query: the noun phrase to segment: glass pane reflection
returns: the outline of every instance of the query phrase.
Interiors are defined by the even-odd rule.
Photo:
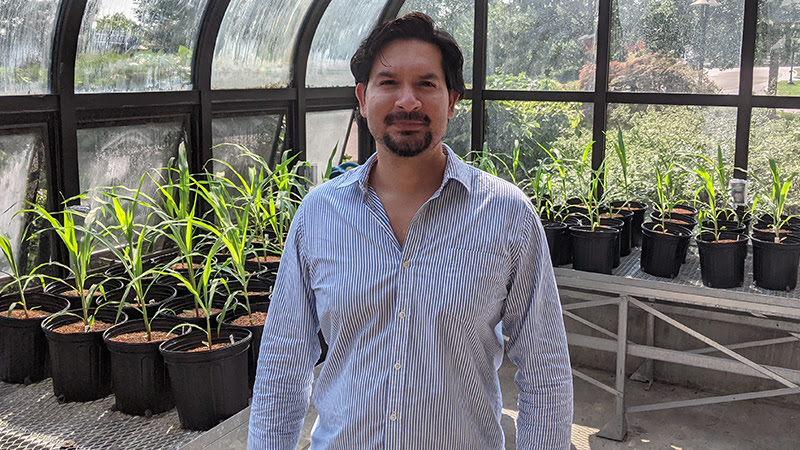
[[[7,176],[0,178],[0,213],[0,231],[8,236],[17,258],[17,264],[25,273],[46,259],[42,256],[49,253],[49,249],[39,248],[40,237],[21,243],[21,236],[24,228],[30,226],[33,218],[31,214],[14,216],[16,212],[25,208],[25,202],[37,203],[44,208],[48,192],[46,182],[46,167],[43,143],[39,134],[9,134],[0,136],[0,171],[5,174],[15,174],[15,176]],[[4,258],[0,256],[0,271],[7,272],[10,267]],[[36,230],[31,228],[28,232],[29,237]]]
[[[191,89],[191,63],[199,31],[199,27],[207,0],[88,0],[79,35],[76,65],[75,84],[76,92],[128,92],[182,90]]]
[[[292,58],[299,28],[312,0],[232,0],[227,9],[217,40],[212,69],[212,89],[276,88],[288,86],[291,78]]]
[[[631,92],[664,92],[669,93],[738,94],[744,0],[644,0],[618,0],[613,3],[611,23],[611,57],[609,90]]]
[[[353,113],[352,109],[339,111],[314,112],[306,114],[307,126],[307,160],[312,166],[312,182],[316,184],[321,181],[332,153],[335,147],[337,153],[333,160],[336,165],[346,145],[348,126],[351,122]]]
[[[78,130],[78,156],[80,190],[85,191],[100,187],[123,186],[136,190],[142,176],[149,171],[156,171],[167,166],[170,158],[177,156],[177,151],[182,138],[182,122],[169,122],[167,123],[152,123],[141,125]],[[142,191],[148,195],[154,195],[155,189],[153,183],[146,179]]]
[[[353,86],[355,82],[349,67],[350,59],[360,43],[376,24],[379,15],[386,2],[385,0],[361,0],[356,8],[351,0],[332,0],[329,5],[316,31],[310,51],[308,64],[306,86],[311,87]]]
[[[279,159],[280,147],[278,138],[282,136],[282,127],[283,119],[281,115],[256,116],[221,118],[215,118],[212,125],[213,129],[213,158],[228,162],[239,174],[247,174],[247,168],[254,164],[249,158],[239,157],[240,153],[239,145],[263,158],[270,166],[274,167],[277,158]],[[212,169],[216,172],[223,170],[223,165],[215,162]]]
[[[596,33],[598,9],[597,1],[575,0],[563,0],[556,2],[535,2],[515,0],[494,0],[489,3],[487,69],[487,87],[494,89],[521,90],[594,90],[594,66],[596,58]]]
[[[759,3],[754,74],[753,95],[759,95],[800,96],[800,70],[796,65],[800,56],[800,0],[783,0],[781,1],[763,1]]]
[[[0,1],[0,95],[49,94],[49,76],[53,36],[59,1],[55,0],[25,1],[19,0]]]

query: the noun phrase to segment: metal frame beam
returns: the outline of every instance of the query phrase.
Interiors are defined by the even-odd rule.
[[[290,111],[289,120],[289,137],[287,141],[291,146],[293,153],[301,160],[306,158],[306,120],[308,90],[306,86],[306,80],[309,56],[315,34],[321,20],[331,0],[316,0],[312,4],[303,20],[297,42],[293,54],[293,77],[292,86],[296,92],[296,99]]]

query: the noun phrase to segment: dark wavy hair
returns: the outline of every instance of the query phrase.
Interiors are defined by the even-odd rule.
[[[463,55],[454,38],[448,33],[435,26],[431,18],[421,12],[412,12],[377,26],[361,43],[351,59],[350,67],[357,83],[367,85],[375,59],[385,46],[396,40],[408,40],[415,39],[430,43],[438,47],[442,54],[442,67],[448,89],[454,91],[463,97],[465,88],[463,77]]]

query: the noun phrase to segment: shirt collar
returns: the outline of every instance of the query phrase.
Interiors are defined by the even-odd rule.
[[[451,148],[447,144],[442,144],[447,153],[447,160],[442,183],[440,190],[452,179],[463,185],[468,192],[471,192],[472,180],[470,166],[459,158]],[[368,192],[369,188],[369,175],[374,165],[377,161],[377,154],[373,154],[364,164],[353,170],[349,171],[341,176],[346,177],[339,185],[338,188],[343,188],[357,183],[364,193]]]

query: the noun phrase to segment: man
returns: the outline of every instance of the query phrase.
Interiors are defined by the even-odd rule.
[[[463,58],[453,38],[434,27],[424,14],[412,13],[376,28],[359,47],[351,62],[360,109],[377,143],[377,153],[362,166],[314,189],[304,200],[291,226],[262,340],[250,420],[249,448],[295,449],[308,405],[314,366],[321,352],[316,334],[320,328],[330,348],[313,393],[319,417],[312,435],[312,448],[341,449],[381,448],[394,449],[503,449],[505,441],[500,423],[502,404],[498,375],[504,351],[519,368],[515,380],[519,389],[518,448],[569,448],[572,411],[571,376],[560,306],[544,233],[528,199],[515,186],[466,165],[442,142],[447,124],[464,89],[461,73]]]

